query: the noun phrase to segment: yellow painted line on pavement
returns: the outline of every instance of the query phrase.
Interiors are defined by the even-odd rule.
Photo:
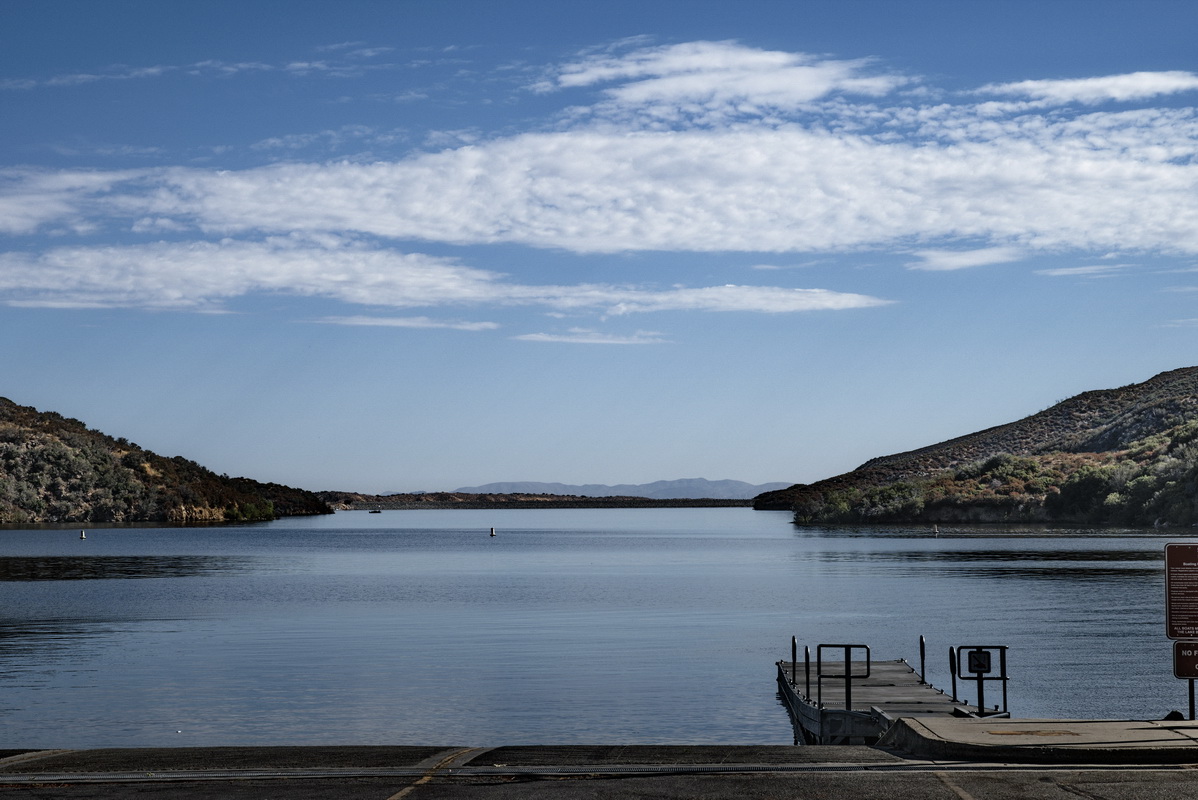
[[[471,752],[479,751],[483,749],[479,747],[463,748],[452,752],[432,767],[413,783],[391,796],[386,800],[399,800],[406,797],[418,787],[430,781],[436,773],[455,760]]]
[[[962,800],[976,800],[972,795],[958,785],[943,771],[938,771],[933,773],[942,783]]]

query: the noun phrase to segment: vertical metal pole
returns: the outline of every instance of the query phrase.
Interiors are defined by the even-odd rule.
[[[817,646],[816,672],[817,682],[817,707],[823,708],[822,699],[822,684],[823,680],[822,661],[822,646]]]
[[[926,652],[925,637],[921,634],[919,639],[920,661],[920,684],[926,684]]]
[[[956,653],[954,648],[950,646],[949,651],[949,664],[952,681],[952,700],[958,703],[957,692],[957,670]]]
[[[792,635],[792,649],[791,656],[792,654],[791,687],[795,686],[797,681],[797,638]]]
[[[845,710],[852,710],[852,687],[851,664],[851,647],[845,645],[844,652],[845,688]]]
[[[1191,721],[1195,720],[1195,680],[1190,678],[1188,682],[1189,686],[1189,718]]]
[[[810,689],[810,675],[811,671],[809,646],[805,645],[804,651],[805,659],[805,693],[807,698],[810,699],[812,695]]]
[[[1000,653],[1000,671],[1003,699],[1002,711],[1006,712],[1009,710],[1008,705],[1008,700],[1007,689],[1008,679],[1006,667],[1006,649],[1005,647],[999,651]]]
[[[983,715],[985,711],[984,702],[984,686],[985,684],[984,675],[978,673],[975,679],[977,683],[977,697],[978,711],[979,715]]]

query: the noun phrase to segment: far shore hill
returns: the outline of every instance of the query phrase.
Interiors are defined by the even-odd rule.
[[[907,452],[873,458],[852,472],[759,495],[753,507],[793,511],[795,524],[828,524],[1045,523],[1089,526],[1198,527],[1198,366],[1163,372],[1141,383],[1082,393],[1022,419]]]
[[[481,494],[454,492],[434,492],[387,495],[368,495],[359,493],[326,491],[316,493],[334,510],[372,510],[459,509],[539,508],[671,508],[696,507],[749,507],[753,505],[753,499],[728,499],[694,498],[664,499],[629,496],[591,497],[586,496],[518,493],[498,494]]]
[[[603,485],[571,485],[556,483],[496,483],[444,492],[416,492],[375,495],[330,491],[317,493],[329,506],[341,510],[441,509],[464,508],[605,508],[746,507],[752,505],[752,499],[763,492],[776,490],[791,485],[784,483],[755,485],[733,480],[710,481],[697,478],[641,484]]]

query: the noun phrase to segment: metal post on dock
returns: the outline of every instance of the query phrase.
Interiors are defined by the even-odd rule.
[[[1003,703],[1002,710],[1007,711],[1009,707],[1008,704],[1007,685],[1006,650],[1007,649],[1003,648],[999,650],[1000,662],[1000,671]]]
[[[797,637],[792,635],[792,659],[791,682],[792,687],[796,685],[797,681]]]
[[[805,694],[807,698],[811,698],[810,683],[810,650],[808,645],[805,645],[804,651],[805,657]]]
[[[851,645],[844,645],[844,653],[845,707],[846,710],[852,710],[852,685],[851,662]]]
[[[952,682],[951,683],[951,694],[953,702],[958,702],[957,693],[957,668],[956,649],[950,646],[949,651],[949,665]]]
[[[1188,679],[1189,689],[1189,718],[1192,722],[1195,720],[1195,679]]]
[[[985,680],[979,679],[977,682],[977,698],[978,714],[982,716],[985,712],[984,690]]]
[[[921,634],[919,639],[920,663],[920,684],[926,684],[926,652],[925,637]]]

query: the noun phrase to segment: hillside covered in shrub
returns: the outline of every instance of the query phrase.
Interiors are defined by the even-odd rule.
[[[1198,367],[1165,372],[1141,384],[1084,393],[1025,419],[913,451],[874,459],[850,473],[760,496],[755,501],[755,508],[793,508],[796,523],[987,522],[1048,522],[1107,525],[1192,525],[1198,523]]]
[[[314,493],[275,484],[219,475],[183,457],[165,458],[132,443],[88,429],[82,422],[51,412],[41,412],[0,397],[0,523],[79,522],[116,522],[157,521],[174,523],[260,521],[286,516],[331,513],[331,509]]]

